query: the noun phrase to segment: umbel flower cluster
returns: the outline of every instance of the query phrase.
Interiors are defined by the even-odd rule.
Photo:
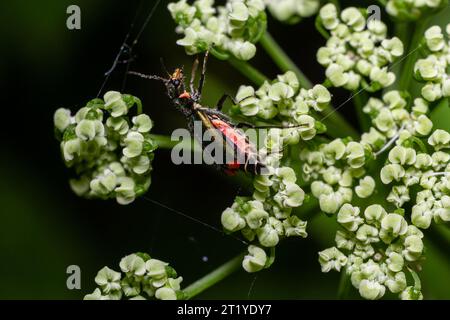
[[[416,98],[411,104],[402,92],[392,90],[384,94],[382,99],[370,98],[363,110],[370,116],[373,125],[368,132],[364,133],[359,142],[348,139],[338,139],[302,150],[300,156],[304,180],[311,182],[311,192],[319,201],[320,209],[327,214],[336,214],[337,221],[343,227],[336,233],[336,246],[318,253],[323,272],[342,269],[350,276],[353,286],[358,289],[362,297],[369,299],[378,299],[384,295],[387,289],[393,293],[399,293],[402,299],[421,299],[420,282],[415,272],[420,269],[419,264],[423,258],[424,248],[422,240],[423,235],[419,228],[428,228],[433,218],[437,223],[450,221],[450,153],[450,134],[442,130],[431,131],[433,125],[428,116],[429,104],[424,98]],[[374,195],[379,188],[373,175],[369,172],[377,158],[388,152],[387,159],[379,174],[381,183],[392,186],[384,198],[393,205],[391,213],[375,201],[365,207],[355,206],[351,203],[366,203],[356,199],[380,199]],[[412,211],[404,211],[403,206],[411,200],[415,200],[412,206]],[[406,274],[413,274],[414,285],[408,285]]]
[[[263,34],[266,28],[266,20],[265,5],[263,0],[232,0],[227,2],[226,6],[214,6],[214,0],[195,0],[192,5],[188,4],[186,0],[179,0],[181,1],[169,4],[168,8],[173,18],[177,25],[176,31],[184,37],[176,42],[185,48],[186,52],[191,55],[210,50],[217,58],[226,59],[231,55],[240,60],[249,60],[256,54],[256,48],[255,44]]]
[[[292,213],[292,209],[301,206],[305,199],[305,193],[296,183],[296,178],[294,170],[288,167],[281,167],[272,170],[272,174],[263,175],[259,175],[255,177],[253,182],[255,190],[252,197],[237,197],[232,206],[228,208],[222,213],[221,220],[224,229],[228,232],[233,232],[240,231],[247,240],[251,242],[256,242],[256,245],[250,245],[248,250],[250,254],[245,257],[243,261],[243,268],[248,272],[255,272],[269,266],[272,261],[268,260],[265,252],[263,248],[274,248],[279,242],[281,238],[286,237],[299,236],[304,238],[307,236],[306,229],[307,223]]]
[[[403,54],[404,48],[400,39],[396,37],[387,38],[387,26],[381,21],[373,18],[367,22],[367,18],[360,9],[353,7],[346,8],[339,14],[335,5],[330,3],[321,8],[319,14],[319,23],[330,33],[325,47],[320,48],[317,53],[317,61],[326,68],[326,78],[333,87],[343,87],[349,90],[356,90],[361,86],[368,91],[375,91],[389,86],[394,83],[396,77],[394,73],[388,70],[388,66]]]
[[[332,247],[319,252],[319,260],[323,273],[333,270],[345,272],[350,278],[352,285],[359,290],[362,297],[373,300],[381,298],[385,293],[387,289],[393,293],[400,294],[401,299],[422,299],[420,284],[414,270],[420,269],[418,265],[423,254],[424,246],[422,241],[423,233],[416,227],[408,224],[404,217],[398,213],[389,213],[380,205],[376,204],[368,206],[363,212],[359,207],[346,203],[340,209],[337,215],[337,221],[343,228],[336,233],[335,241],[337,247]],[[414,274],[414,285],[408,284],[406,274]]]
[[[448,4],[448,0],[388,0],[386,6],[386,11],[391,15],[401,20],[416,20],[421,18],[425,15],[431,12],[436,11],[444,7]]]
[[[146,192],[150,186],[151,178],[150,174],[152,169],[151,165],[156,147],[149,134],[153,124],[149,116],[141,113],[142,106],[140,100],[133,96],[111,91],[104,94],[104,99],[95,99],[90,101],[72,116],[70,110],[62,108],[55,111],[54,121],[56,136],[60,141],[61,151],[65,164],[73,169],[77,177],[70,180],[70,184],[75,194],[88,198],[97,198],[102,199],[115,198],[119,204],[129,204],[138,196]],[[139,114],[130,119],[128,113],[135,104]]]
[[[331,98],[330,92],[323,85],[316,85],[311,89],[300,88],[299,82],[296,76],[292,71],[288,71],[271,82],[265,81],[261,87],[256,90],[250,86],[241,86],[236,95],[235,99],[238,103],[234,108],[236,114],[255,119],[266,120],[275,120],[279,123],[287,127],[297,127],[283,130],[284,142],[287,142],[287,137],[289,134],[289,144],[295,144],[299,142],[300,138],[303,140],[310,140],[315,137],[317,133],[323,133],[325,129],[324,125],[315,119],[312,115],[322,111],[330,104]]]
[[[425,45],[428,55],[423,59],[419,59],[416,63],[414,69],[416,80],[426,83],[422,88],[422,96],[428,101],[433,102],[443,98],[450,97],[450,77],[448,74],[448,70],[450,67],[450,24],[448,24],[444,34],[440,26],[433,26],[426,30],[424,36]]]
[[[175,300],[184,298],[179,286],[183,279],[177,276],[177,272],[167,263],[160,260],[151,258],[147,253],[135,253],[122,258],[119,265],[122,272],[117,272],[105,266],[97,274],[95,278],[95,283],[99,286],[92,293],[85,296],[84,300],[118,300],[122,299],[137,300],[159,299],[160,300]]]
[[[297,23],[304,18],[309,17],[313,15],[318,11],[320,4],[320,0],[266,0],[267,7],[272,16],[278,20],[291,24]]]

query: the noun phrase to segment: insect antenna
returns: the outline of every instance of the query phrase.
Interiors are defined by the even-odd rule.
[[[164,78],[156,75],[149,75],[141,73],[134,71],[128,71],[128,74],[134,75],[145,79],[153,80],[157,80],[165,82],[167,82],[167,79]]]

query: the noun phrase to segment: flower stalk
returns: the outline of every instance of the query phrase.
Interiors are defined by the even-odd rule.
[[[192,299],[192,298],[201,293],[210,287],[214,285],[241,268],[242,260],[244,256],[244,252],[235,257],[225,263],[203,277],[199,279],[184,289],[183,292],[186,300]]]

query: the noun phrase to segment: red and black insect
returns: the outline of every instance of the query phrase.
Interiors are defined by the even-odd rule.
[[[146,75],[132,71],[128,73],[148,79],[152,79],[161,81],[165,84],[168,95],[172,103],[188,120],[188,127],[192,134],[194,134],[194,125],[195,121],[201,121],[203,130],[209,130],[212,142],[204,141],[202,137],[196,136],[203,148],[212,143],[218,143],[223,149],[224,159],[232,159],[217,165],[228,174],[234,174],[240,170],[251,173],[258,174],[267,166],[257,153],[256,147],[239,128],[244,127],[262,128],[254,126],[250,124],[236,123],[228,116],[221,111],[223,105],[227,98],[231,100],[235,103],[233,98],[225,93],[219,100],[215,109],[202,106],[200,102],[205,81],[206,64],[208,57],[207,51],[204,58],[198,86],[196,89],[195,84],[195,80],[199,62],[197,57],[192,69],[189,85],[189,92],[185,86],[185,76],[182,68],[178,68],[171,74],[168,73],[168,78],[152,75]],[[267,126],[263,128],[273,127],[275,126]]]

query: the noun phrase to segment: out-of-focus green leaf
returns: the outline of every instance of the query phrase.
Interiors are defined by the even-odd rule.
[[[434,129],[440,129],[448,131],[450,131],[450,108],[448,98],[446,99],[442,99],[440,102],[434,109],[431,113],[431,119],[434,125],[433,126]]]

